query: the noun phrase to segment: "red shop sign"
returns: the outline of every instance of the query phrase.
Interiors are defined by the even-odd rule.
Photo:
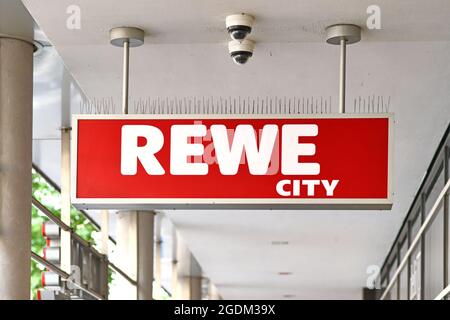
[[[125,208],[134,209],[193,208],[304,209],[389,209],[392,205],[391,171],[393,119],[391,115],[344,115],[278,116],[274,115],[105,115],[79,115],[73,117],[72,150],[72,202],[80,208]]]

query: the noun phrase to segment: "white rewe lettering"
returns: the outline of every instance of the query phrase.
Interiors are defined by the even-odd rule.
[[[301,124],[299,125],[283,125],[282,128],[282,174],[287,175],[318,175],[320,172],[320,163],[313,163],[299,162],[299,156],[310,156],[315,154],[316,149],[315,144],[309,143],[298,143],[299,137],[318,136],[318,126],[313,124],[308,125],[306,124]]]
[[[207,131],[205,125],[173,125],[171,128],[170,164],[170,171],[172,175],[208,175],[208,164],[199,162],[188,162],[188,157],[193,156],[201,156],[204,152],[204,147],[201,141],[198,143],[188,143],[188,138],[193,137],[202,137],[206,135]]]
[[[274,124],[267,124],[263,126],[258,140],[254,126],[245,124],[237,126],[233,133],[224,124],[212,125],[210,129],[212,142],[219,169],[222,175],[237,175],[241,164],[246,163],[251,175],[267,175],[271,161],[275,158],[274,153],[275,147],[278,143],[278,126]],[[165,143],[162,131],[158,127],[147,125],[123,125],[122,130],[121,143],[121,175],[136,175],[139,161],[148,175],[164,175],[165,171],[156,156]],[[207,175],[210,162],[203,160],[205,149],[203,140],[208,134],[207,127],[202,124],[184,125],[171,125],[170,134],[170,174],[175,175]],[[320,163],[302,161],[302,157],[316,155],[316,146],[312,143],[302,143],[298,141],[305,137],[313,137],[318,135],[318,126],[314,124],[282,125],[281,140],[281,174],[286,175],[320,175]],[[309,195],[313,194],[315,186],[319,184],[318,180],[305,180]],[[328,195],[332,194],[337,182],[333,182],[323,184]],[[300,193],[300,183],[295,181],[293,193]],[[139,139],[145,138],[146,142],[143,146],[139,144]],[[192,157],[196,158],[196,161],[187,161]],[[246,162],[241,161],[245,154]],[[194,143],[188,143],[193,137]]]
[[[263,128],[258,150],[255,131],[252,125],[237,125],[231,145],[228,138],[227,129],[224,125],[211,125],[211,133],[214,145],[217,160],[221,174],[226,175],[237,175],[240,162],[243,152],[245,152],[249,171],[252,175],[263,175],[267,174],[268,169],[278,132],[278,127],[275,125],[265,125]]]
[[[122,125],[121,146],[121,175],[136,175],[137,171],[137,162],[140,161],[148,175],[164,175],[165,171],[157,159],[155,155],[163,147],[164,141],[164,136],[160,129],[153,126],[145,125]],[[143,146],[139,146],[138,141],[139,137],[145,138],[147,143]]]

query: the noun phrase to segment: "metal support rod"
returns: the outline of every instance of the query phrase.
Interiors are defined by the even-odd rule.
[[[123,114],[128,114],[128,102],[129,76],[129,40],[125,40],[123,44],[123,93],[122,102]]]
[[[341,48],[340,57],[340,75],[339,108],[339,113],[345,113],[345,102],[346,80],[346,47],[347,41],[344,37],[340,41],[340,50]]]
[[[341,52],[340,53],[340,76],[339,83],[340,81],[339,96],[339,113],[345,113],[345,101],[346,79],[346,46],[360,41],[361,37],[361,29],[359,26],[350,24],[337,24],[329,26],[325,29],[326,33],[326,39],[327,43],[335,45],[340,45]]]
[[[145,34],[143,30],[135,27],[118,27],[110,30],[110,41],[113,46],[119,47],[123,48],[123,89],[122,106],[122,110],[123,114],[128,114],[128,104],[129,79],[129,51],[130,47],[136,47],[140,46],[144,44],[144,40]]]

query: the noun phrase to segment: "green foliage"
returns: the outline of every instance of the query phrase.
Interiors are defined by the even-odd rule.
[[[61,217],[61,198],[60,193],[35,171],[33,169],[32,174],[32,195],[57,217]],[[32,237],[31,241],[32,251],[42,256],[42,251],[46,244],[44,237],[42,235],[42,223],[49,220],[46,216],[34,207],[32,207],[32,219],[31,223]],[[79,211],[72,207],[71,210],[71,226],[75,231],[79,235],[84,239],[94,244],[92,233],[97,230],[94,227]],[[31,295],[34,300],[36,298],[37,289],[41,288],[41,272],[45,269],[33,261],[31,262]]]
[[[54,188],[42,177],[34,170],[32,172],[32,195],[57,217],[61,217],[61,194]],[[32,251],[42,256],[43,249],[46,245],[45,239],[42,235],[42,224],[50,219],[33,206],[31,213],[32,219],[31,223],[32,237],[31,241]],[[72,207],[71,210],[71,226],[80,237],[94,245],[93,232],[97,230],[78,210]],[[32,260],[31,265],[31,295],[32,299],[36,299],[37,291],[41,286],[41,273],[46,269]],[[158,300],[166,300],[170,298],[164,290],[158,286],[154,285],[154,297]],[[116,275],[110,268],[108,271],[108,283],[112,282]]]

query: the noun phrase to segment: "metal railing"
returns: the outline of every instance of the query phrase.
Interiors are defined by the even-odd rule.
[[[41,212],[59,227],[63,230],[70,233],[73,239],[84,247],[89,249],[90,252],[99,258],[105,260],[111,270],[117,273],[130,283],[133,286],[137,287],[137,281],[132,278],[125,272],[108,259],[107,255],[102,254],[95,249],[90,243],[82,238],[78,234],[38,200],[34,197],[32,197],[32,205]],[[95,298],[101,300],[107,299],[107,294],[103,296],[93,290],[75,282],[70,276],[56,265],[46,260],[31,250],[31,258],[36,262],[40,264],[59,275],[65,281],[70,283],[75,287]],[[50,185],[58,192],[61,192],[59,186],[55,183],[41,170],[37,166],[33,164],[33,169]],[[97,231],[101,231],[101,227],[97,224],[93,218],[83,210],[78,210],[93,226]],[[161,286],[162,289],[171,297],[170,293],[165,287]],[[109,240],[115,244],[117,242],[110,236],[108,236]]]
[[[449,204],[450,182],[449,172],[450,162],[450,125],[449,125],[440,143],[405,219],[382,267],[378,280],[378,284],[383,289],[380,299],[446,299],[450,291],[449,280]]]
[[[420,228],[418,232],[407,251],[391,279],[388,285],[382,294],[381,299],[385,299],[390,290],[394,284],[394,283],[398,281],[399,276],[406,264],[410,259],[411,254],[421,240],[425,230],[429,227],[430,223],[435,217],[438,208],[441,204],[445,196],[447,195],[450,188],[450,180],[448,180],[444,188],[441,192],[438,198],[432,208],[430,212],[427,216],[425,221]]]
[[[33,164],[32,167],[47,183],[59,193],[61,193],[61,190],[59,186],[49,177],[40,169],[37,165]],[[100,225],[85,211],[83,210],[78,210],[90,223],[96,230],[96,231],[100,231],[101,229]],[[110,236],[108,236],[109,240],[115,244],[117,244],[116,243],[115,239]]]
[[[33,197],[32,199],[32,203],[35,207],[63,230],[71,233],[71,237],[83,246],[89,249],[90,253],[96,255],[97,257],[106,261],[108,265],[113,271],[118,273],[134,286],[136,286],[136,281],[129,276],[122,270],[114,264],[108,260],[107,256],[102,254],[95,249],[90,243],[82,238],[71,228],[55,215],[41,203]],[[71,280],[69,275],[54,264],[46,260],[38,255],[32,251],[31,253],[32,259],[38,263],[43,265],[47,268],[56,273],[62,278],[66,281],[68,281],[81,290],[98,299],[105,299],[108,297],[104,296],[103,297],[96,292],[88,288],[82,286],[82,285]]]
[[[100,253],[87,241],[81,237],[71,228],[55,215],[40,202],[36,198],[32,197],[32,205],[47,217],[61,229],[67,232],[70,232],[72,241],[72,249],[73,263],[79,267],[82,273],[80,276],[79,283],[72,279],[69,274],[62,270],[56,265],[40,256],[36,253],[32,251],[31,254],[33,260],[59,275],[64,281],[70,283],[77,288],[97,299],[107,299],[107,288],[101,288],[105,285],[100,284],[107,281],[107,274],[104,275],[105,279],[94,278],[90,273],[94,265],[100,268],[103,263],[109,264],[107,256]],[[82,284],[84,276],[87,272],[89,275],[85,285]]]
[[[448,286],[437,295],[434,300],[442,300],[447,298],[447,297],[450,293],[450,285]]]
[[[128,275],[114,264],[113,263],[109,261],[109,267],[114,271],[118,273],[123,277],[131,284],[134,286],[137,286],[137,281],[128,276]]]
[[[92,254],[99,260],[105,261],[110,269],[119,274],[128,281],[131,285],[136,286],[137,282],[134,280],[122,270],[110,261],[109,261],[107,256],[97,251],[91,244],[76,233],[75,230],[66,224],[50,210],[37,199],[32,196],[32,205],[60,228],[60,229],[70,233],[73,240],[73,245],[77,246],[81,246],[82,251],[88,251],[88,254]],[[54,264],[40,256],[31,250],[31,256],[34,261],[42,265],[60,276],[65,282],[69,282],[75,287],[95,298],[100,300],[107,299],[107,291],[105,294],[101,294],[93,289],[76,282],[64,271]],[[60,188],[47,176],[40,170],[37,166],[33,165],[33,169],[50,185],[57,191],[60,193]],[[100,231],[100,227],[85,211],[80,211],[83,216],[87,218],[97,231]],[[113,238],[109,236],[109,240],[116,244]],[[82,261],[78,264],[82,264],[83,257],[80,257]]]
[[[91,243],[85,240],[75,232],[72,228],[67,225],[59,218],[55,215],[40,202],[36,198],[32,197],[32,205],[34,206],[41,212],[46,216],[53,222],[56,224],[63,230],[71,233],[71,237],[74,238],[79,242],[86,247],[90,247],[91,248],[93,253],[100,257],[106,257],[106,256],[97,251],[91,244]]]
[[[74,287],[88,294],[98,300],[104,300],[105,298],[90,290],[84,287],[75,281],[73,281],[70,277],[70,275],[65,272],[55,265],[49,262],[37,254],[35,252],[31,251],[31,258],[36,262],[44,266],[48,269],[57,274],[65,281],[72,284]]]

